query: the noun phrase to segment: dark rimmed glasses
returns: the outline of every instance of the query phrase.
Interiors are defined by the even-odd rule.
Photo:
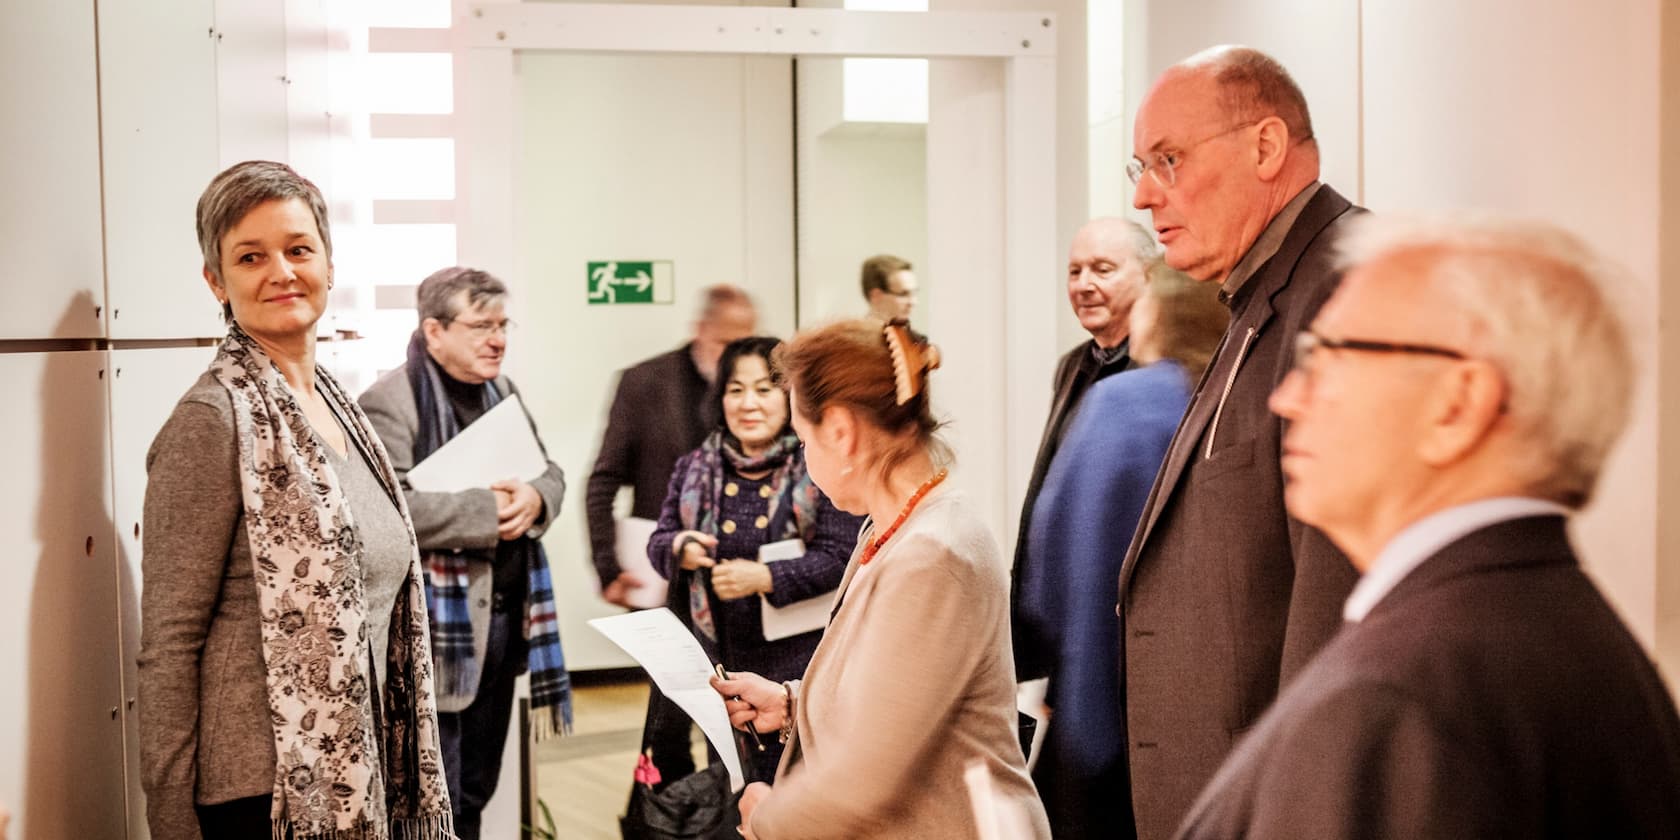
[[[1469,357],[1457,350],[1433,345],[1388,342],[1356,339],[1337,339],[1324,336],[1310,329],[1304,329],[1298,333],[1295,340],[1293,361],[1294,369],[1310,377],[1311,371],[1310,361],[1313,354],[1320,348],[1370,353],[1420,355],[1431,356],[1463,361]]]

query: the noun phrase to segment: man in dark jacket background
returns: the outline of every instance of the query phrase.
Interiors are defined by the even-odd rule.
[[[1148,232],[1132,221],[1116,218],[1097,218],[1084,224],[1071,242],[1066,275],[1067,294],[1077,319],[1092,337],[1063,355],[1056,368],[1050,413],[1033,468],[1020,517],[1012,581],[1011,613],[1017,681],[1025,681],[1049,676],[1049,655],[1043,633],[1021,611],[1020,583],[1032,562],[1055,562],[1055,558],[1030,558],[1027,535],[1035,502],[1068,423],[1084,394],[1094,383],[1133,366],[1129,353],[1129,315],[1142,285],[1145,262],[1158,258],[1159,250]]]
[[[616,387],[597,460],[587,482],[585,506],[593,561],[601,583],[603,600],[621,606],[629,606],[632,591],[646,583],[620,568],[616,550],[618,522],[613,508],[621,487],[632,487],[631,517],[657,521],[676,460],[697,447],[715,424],[705,399],[724,348],[733,340],[755,334],[756,310],[748,293],[733,285],[715,285],[704,290],[691,342],[623,370]],[[665,781],[674,781],[695,771],[689,747],[690,718],[651,685],[647,721],[655,762]]]

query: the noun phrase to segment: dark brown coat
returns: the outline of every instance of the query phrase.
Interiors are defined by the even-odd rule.
[[[713,424],[705,404],[708,386],[693,362],[689,344],[644,361],[623,371],[616,389],[599,453],[586,486],[586,508],[592,558],[603,588],[621,573],[616,554],[616,525],[613,513],[614,500],[622,485],[633,486],[632,516],[657,521],[676,460],[698,446]]]
[[[1680,837],[1680,718],[1652,663],[1578,566],[1560,516],[1540,516],[1499,523],[1470,534],[1438,552],[1401,581],[1363,620],[1342,630],[1239,746],[1193,809],[1181,835],[1188,838],[1469,838]]]
[[[1283,422],[1267,409],[1267,398],[1291,368],[1294,336],[1309,323],[1340,280],[1332,265],[1337,232],[1360,210],[1325,185],[1308,201],[1277,252],[1236,293],[1230,327],[1178,430],[1122,567],[1118,592],[1123,611],[1121,658],[1131,790],[1140,839],[1168,838],[1239,736],[1272,702],[1280,689],[1340,627],[1340,609],[1357,576],[1345,558],[1322,534],[1286,516],[1279,456]]]

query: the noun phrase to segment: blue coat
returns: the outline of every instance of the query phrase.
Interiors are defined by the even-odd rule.
[[[1107,378],[1093,386],[1082,402],[1056,454],[1032,512],[1029,553],[1037,559],[1022,579],[1022,614],[1050,644],[1053,721],[1046,738],[1057,739],[1057,754],[1070,763],[1066,770],[1088,778],[1125,757],[1118,670],[1118,619],[1115,612],[1115,589],[1122,562],[1154,480],[1189,400],[1191,384],[1186,370],[1176,362],[1164,361]]]

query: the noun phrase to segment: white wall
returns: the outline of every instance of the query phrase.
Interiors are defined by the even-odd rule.
[[[797,125],[799,310],[801,327],[862,315],[868,310],[858,283],[861,263],[870,256],[887,252],[911,261],[922,288],[911,316],[916,324],[925,324],[939,276],[927,270],[927,180],[925,124],[860,124],[839,122],[842,58],[798,58],[797,63]]]
[[[701,288],[721,281],[744,286],[759,304],[760,332],[788,336],[793,328],[791,60],[726,56],[608,56],[525,53],[516,58],[520,144],[516,196],[516,269],[512,278],[512,315],[526,325],[514,338],[509,360],[554,459],[568,476],[567,509],[545,539],[555,570],[562,632],[569,668],[626,667],[631,661],[584,622],[620,611],[599,600],[585,526],[584,497],[618,370],[689,340]],[[586,261],[655,259],[675,261],[676,303],[593,307],[586,302]]]
[[[1632,0],[1591,5],[1548,3],[1538,15],[1534,4],[1512,0],[1476,3],[1372,1],[1364,9],[1365,200],[1372,209],[1483,208],[1545,219],[1570,229],[1628,269],[1628,287],[1620,291],[1629,303],[1659,299],[1658,152],[1659,7],[1655,0]],[[1658,475],[1652,453],[1658,449],[1656,370],[1658,327],[1655,307],[1639,304],[1629,311],[1637,359],[1644,360],[1634,420],[1603,477],[1598,500],[1576,523],[1575,534],[1593,575],[1647,646],[1655,644]]]

